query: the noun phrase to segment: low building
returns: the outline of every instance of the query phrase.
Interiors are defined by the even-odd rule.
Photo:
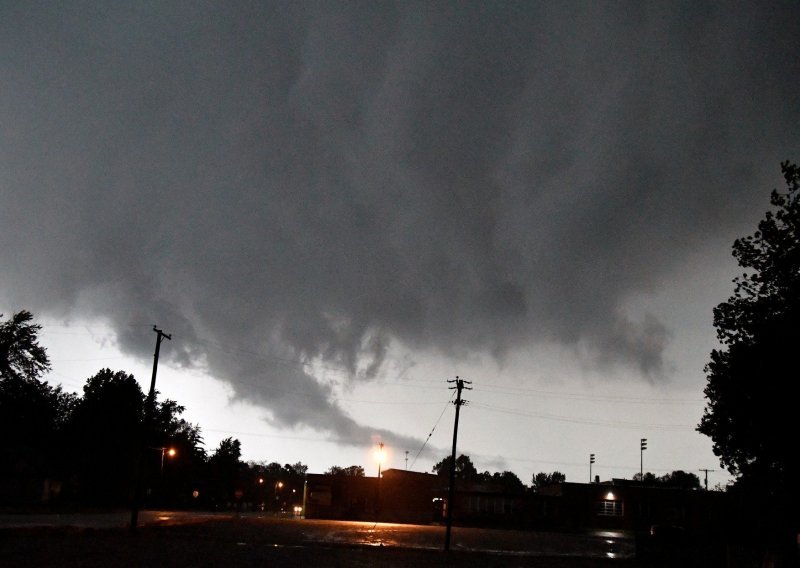
[[[551,508],[545,515],[548,524],[555,528],[568,529],[613,529],[643,532],[654,526],[674,526],[696,533],[708,532],[724,525],[726,499],[723,493],[672,488],[646,485],[636,481],[615,479],[608,482],[590,484],[565,482],[541,488],[536,495],[550,499]]]
[[[586,530],[591,529],[645,532],[655,526],[674,527],[696,534],[709,534],[725,526],[727,499],[723,493],[649,486],[633,481],[617,479],[601,483],[561,483],[540,488],[536,493],[510,493],[493,483],[457,481],[453,514],[453,524],[467,526],[523,528],[547,530]],[[306,518],[376,521],[421,524],[446,521],[449,478],[432,474],[390,469],[383,472],[382,478],[321,475],[307,475],[304,510]]]
[[[378,478],[372,477],[340,476],[321,474],[308,474],[305,481],[303,510],[306,518],[348,520],[373,520],[377,507]]]

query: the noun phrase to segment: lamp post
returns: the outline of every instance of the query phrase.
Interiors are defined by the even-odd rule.
[[[641,438],[640,441],[640,481],[644,482],[643,473],[643,453],[647,448],[647,438]]]
[[[280,506],[278,493],[280,489],[282,489],[284,485],[282,481],[277,481],[275,484],[275,495],[276,509],[279,513],[280,511]]]
[[[170,448],[160,447],[161,455],[161,465],[160,469],[162,478],[163,476],[164,468],[164,464],[165,454],[170,456],[171,458],[175,456],[177,452],[174,448]]]
[[[375,453],[375,458],[378,464],[377,488],[376,511],[376,517],[380,510],[380,492],[381,472],[381,468],[382,464],[385,459],[386,455],[384,449],[384,445],[381,441],[378,445],[378,448]]]

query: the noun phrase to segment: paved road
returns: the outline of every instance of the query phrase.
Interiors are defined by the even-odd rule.
[[[129,527],[131,511],[120,511],[93,513],[76,513],[30,514],[24,513],[0,514],[0,529],[5,528],[67,527],[103,529],[124,528]],[[196,522],[212,518],[229,518],[231,514],[207,513],[180,511],[140,511],[139,520],[140,525],[174,524]]]
[[[247,513],[240,515],[225,513],[206,513],[179,511],[141,511],[139,519],[143,531],[160,527],[183,527],[202,524],[236,536],[238,530],[241,535],[277,546],[365,546],[428,550],[441,550],[444,542],[444,528],[440,526],[340,521],[308,520],[297,518],[279,518],[261,513]],[[636,550],[631,536],[616,532],[600,532],[571,534],[531,531],[494,530],[454,527],[451,540],[451,550],[526,556],[599,558],[631,558]],[[0,515],[0,528],[73,527],[81,529],[125,529],[129,522],[129,511],[111,513],[34,515]]]

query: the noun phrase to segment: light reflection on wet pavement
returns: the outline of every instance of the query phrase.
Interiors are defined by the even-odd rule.
[[[444,542],[445,527],[436,525],[408,525],[389,523],[346,521],[307,520],[298,518],[277,518],[262,514],[242,514],[175,511],[143,511],[140,517],[141,525],[160,526],[175,526],[202,523],[209,521],[222,523],[242,521],[260,528],[261,538],[269,539],[275,546],[332,545],[347,545],[435,550],[442,550]],[[450,549],[459,551],[482,552],[512,556],[540,556],[626,559],[635,557],[635,542],[633,535],[618,531],[598,531],[569,533],[453,527]],[[0,527],[65,527],[124,528],[130,520],[128,511],[104,514],[23,515],[0,515]]]
[[[548,556],[608,558],[632,558],[635,554],[635,542],[632,536],[618,531],[601,531],[573,533],[487,529],[453,527],[451,549],[455,550],[483,552],[498,554],[528,556]],[[442,549],[445,527],[410,525],[396,525],[385,523],[336,522],[336,527],[331,530],[312,531],[305,536],[309,542],[328,544],[349,544],[426,549]]]

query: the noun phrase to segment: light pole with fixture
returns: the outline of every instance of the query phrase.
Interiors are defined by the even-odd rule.
[[[380,495],[381,473],[381,468],[382,464],[385,459],[386,455],[384,449],[384,444],[381,442],[378,443],[378,448],[375,453],[375,458],[378,464],[377,488],[376,511],[376,516],[380,510]]]
[[[174,448],[168,448],[163,447],[155,449],[160,449],[161,453],[161,468],[160,466],[161,475],[163,478],[164,467],[164,463],[165,455],[169,455],[171,458],[175,456],[177,452]]]
[[[643,473],[643,453],[647,448],[647,439],[643,437],[640,441],[640,481],[644,482]]]

